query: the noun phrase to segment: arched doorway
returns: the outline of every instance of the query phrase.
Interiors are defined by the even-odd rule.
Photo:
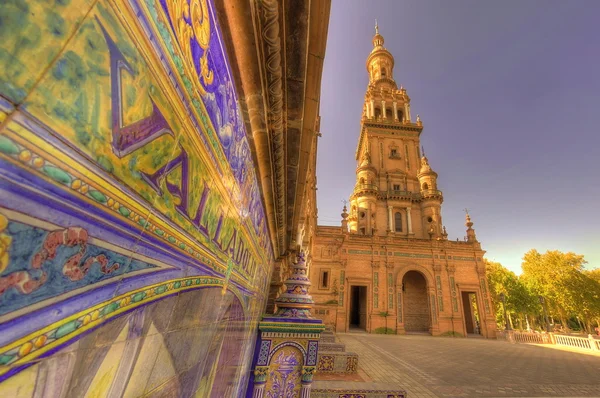
[[[428,332],[430,327],[430,317],[427,290],[427,283],[423,274],[417,271],[408,271],[404,276],[402,280],[402,287],[404,299],[403,307],[404,317],[404,328],[406,332]]]

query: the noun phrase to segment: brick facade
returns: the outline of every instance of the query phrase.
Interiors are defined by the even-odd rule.
[[[437,174],[431,167],[428,159],[419,149],[423,124],[418,115],[414,123],[411,118],[410,98],[403,87],[398,88],[393,75],[394,59],[384,46],[384,38],[377,32],[373,40],[373,49],[366,60],[370,81],[365,96],[359,140],[356,153],[356,183],[347,208],[342,213],[341,227],[317,226],[311,256],[310,278],[314,288],[311,292],[315,300],[315,314],[338,331],[346,331],[355,326],[371,332],[382,332],[386,327],[396,333],[424,331],[434,334],[467,334],[465,318],[471,320],[470,303],[466,308],[462,302],[462,292],[474,293],[479,314],[479,332],[486,337],[494,337],[495,323],[485,277],[484,252],[476,238],[468,213],[466,223],[467,229],[464,241],[450,241],[442,220],[443,193],[437,187]],[[352,299],[353,285],[367,290],[364,299]],[[322,275],[326,269],[328,283],[324,285]],[[362,322],[353,322],[358,315]]]

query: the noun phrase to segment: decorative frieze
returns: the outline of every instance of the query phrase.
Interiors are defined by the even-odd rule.
[[[458,308],[457,291],[456,286],[455,279],[452,275],[449,279],[450,279],[451,292],[452,296],[452,302],[453,312],[458,312]]]
[[[485,278],[481,278],[480,281],[481,287],[481,291],[483,296],[484,306],[486,314],[490,314],[490,308],[487,290],[486,287],[486,282]]]
[[[438,302],[439,311],[443,313],[443,293],[442,289],[441,276],[437,274],[436,279],[436,286],[437,290]]]

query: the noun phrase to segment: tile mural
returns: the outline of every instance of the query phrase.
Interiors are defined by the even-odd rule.
[[[25,397],[42,396],[239,396],[246,387],[258,319],[262,312],[273,256],[255,169],[222,36],[212,0],[8,0],[0,3],[0,248],[0,395]],[[283,354],[279,367],[287,367],[291,353]]]

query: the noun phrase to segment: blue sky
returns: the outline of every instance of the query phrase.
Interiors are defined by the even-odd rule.
[[[600,267],[600,30],[600,1],[565,1],[543,0],[512,1],[440,0],[395,0],[383,1],[333,0],[322,85],[321,110],[321,133],[318,157],[318,193],[319,225],[339,225],[343,199],[348,199],[355,182],[355,152],[359,131],[362,104],[368,80],[365,65],[377,19],[387,48],[395,57],[394,79],[406,88],[411,100],[411,115],[421,115],[424,126],[421,138],[431,165],[439,175],[438,184],[445,194],[442,215],[451,240],[465,236],[463,208],[469,208],[477,234],[489,259],[497,261],[519,273],[522,255],[530,249],[571,251],[585,255],[589,268]]]

